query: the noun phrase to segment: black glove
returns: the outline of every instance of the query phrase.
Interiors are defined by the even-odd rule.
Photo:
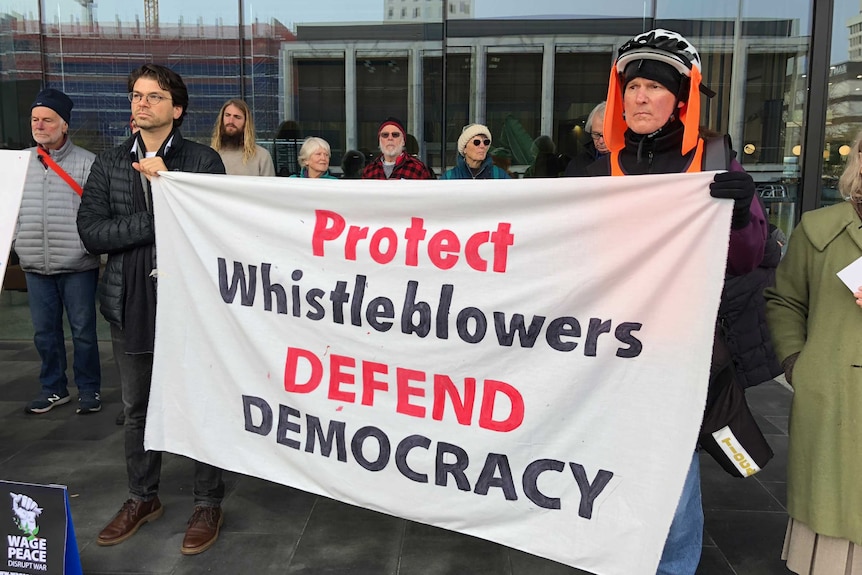
[[[734,199],[734,205],[731,223],[732,229],[740,229],[746,227],[750,221],[750,205],[755,192],[755,185],[751,175],[745,172],[733,171],[727,171],[716,175],[710,186],[710,195],[715,198]]]

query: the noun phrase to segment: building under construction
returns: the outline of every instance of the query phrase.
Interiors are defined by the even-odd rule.
[[[107,24],[93,21],[89,0],[78,0],[84,4],[84,16],[76,22],[51,24],[4,13],[0,19],[0,127],[4,147],[19,148],[30,146],[29,105],[42,86],[56,87],[67,93],[75,103],[71,130],[76,142],[87,149],[98,151],[114,145],[129,135],[128,126],[130,111],[126,82],[129,71],[144,63],[153,62],[169,66],[182,76],[189,89],[190,105],[183,127],[185,137],[208,142],[217,110],[230,97],[244,97],[255,111],[255,122],[260,134],[274,134],[279,122],[279,50],[282,42],[293,40],[293,35],[278,20],[241,26],[190,24],[158,24],[158,1],[146,0],[146,22]]]

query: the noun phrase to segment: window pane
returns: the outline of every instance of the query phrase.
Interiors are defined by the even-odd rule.
[[[747,0],[735,3],[719,3],[711,8],[689,6],[673,14],[678,18],[692,12],[693,19],[689,21],[658,19],[657,26],[678,30],[698,49],[702,63],[704,84],[717,93],[713,98],[702,97],[701,125],[716,131],[730,134],[739,161],[753,177],[764,200],[770,221],[789,235],[796,221],[800,175],[798,157],[792,152],[802,136],[800,128],[802,112],[806,104],[805,69],[809,43],[807,32],[800,31],[800,24],[809,24],[808,7],[801,11],[785,2],[768,8]],[[669,3],[659,3],[658,14],[662,14]],[[703,20],[706,14],[715,14],[715,20]]]
[[[837,182],[853,152],[852,147],[862,128],[861,112],[862,108],[862,9],[858,2],[846,2],[836,1],[834,11],[832,47],[829,78],[826,126],[826,137],[823,147],[824,167],[822,177],[822,185],[819,196],[819,205],[830,205],[843,200],[837,188]]]
[[[513,145],[523,133],[533,140],[541,135],[542,54],[523,54],[494,52],[487,55],[487,67],[486,124],[500,144],[508,147],[513,156],[513,164],[530,164],[533,158],[530,154],[530,147]]]
[[[358,128],[358,140],[361,145],[368,146],[373,149],[377,147],[377,126],[388,117],[395,117],[403,124],[408,133],[413,134],[415,127],[409,121],[410,72],[407,56],[394,56],[383,58],[375,57],[357,58],[356,69],[356,93]]]
[[[339,161],[344,150],[345,135],[344,130],[345,100],[344,73],[345,68],[343,60],[326,59],[328,60],[300,60],[296,62],[297,83],[296,120],[301,137],[315,136],[323,138],[330,144],[333,158]]]
[[[32,143],[29,118],[29,106],[41,87],[41,58],[38,13],[39,8],[38,0],[18,1],[3,0],[0,4],[0,74],[0,140],[5,148],[20,149],[28,146]]]
[[[572,157],[582,152],[582,148],[591,140],[589,134],[585,133],[584,127],[588,116],[595,106],[607,98],[609,74],[613,57],[611,51],[592,53],[579,50],[572,53],[560,53],[556,54],[554,88],[554,130],[553,137],[559,153]],[[597,130],[602,131],[601,126],[597,126]]]

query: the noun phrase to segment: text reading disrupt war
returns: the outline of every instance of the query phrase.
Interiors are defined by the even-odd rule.
[[[455,284],[442,284],[436,301],[416,300],[421,285],[415,280],[408,280],[399,299],[382,294],[367,294],[366,276],[357,273],[351,281],[339,280],[326,289],[301,284],[303,270],[295,269],[291,275],[292,284],[286,287],[271,278],[272,263],[247,264],[234,261],[230,273],[226,259],[217,257],[219,289],[224,303],[234,304],[238,295],[241,306],[252,307],[262,298],[264,311],[316,321],[328,320],[336,324],[370,328],[379,332],[387,332],[397,326],[403,334],[423,338],[432,334],[440,340],[449,339],[451,326],[462,341],[471,344],[483,342],[491,329],[499,346],[533,348],[544,331],[544,340],[551,349],[569,353],[583,343],[582,351],[585,356],[597,356],[600,336],[612,334],[616,343],[615,356],[622,358],[635,358],[642,352],[643,344],[634,334],[643,326],[638,322],[592,317],[585,324],[573,315],[550,318],[535,314],[528,323],[524,314],[494,310],[489,313],[477,307],[468,306],[458,310],[451,310]],[[443,270],[452,269],[462,257],[469,267],[479,273],[494,273],[505,273],[508,265],[508,249],[516,244],[510,223],[499,222],[495,231],[480,231],[462,239],[452,230],[439,230],[426,240],[428,234],[422,218],[413,217],[403,233],[404,242],[399,244],[399,234],[391,227],[382,227],[373,232],[366,226],[347,225],[345,218],[333,211],[316,210],[311,249],[315,257],[339,257],[356,262],[358,250],[367,250],[376,264],[385,265],[399,258],[399,262],[411,268],[426,264],[425,257],[420,258],[420,249],[426,252],[428,264]],[[483,258],[479,250],[485,243],[493,246],[491,262]],[[400,313],[396,313],[396,302],[401,300]],[[327,247],[338,251],[327,253]]]

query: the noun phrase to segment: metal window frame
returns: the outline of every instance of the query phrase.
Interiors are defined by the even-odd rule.
[[[808,71],[808,99],[804,116],[803,148],[801,157],[802,165],[801,199],[797,213],[797,223],[802,213],[819,208],[823,166],[823,147],[826,140],[826,116],[828,100],[828,81],[834,8],[834,0],[812,0],[812,24]]]

